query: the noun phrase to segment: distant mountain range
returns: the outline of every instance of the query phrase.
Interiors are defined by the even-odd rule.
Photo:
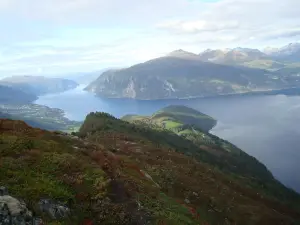
[[[228,49],[220,50],[221,49],[213,50],[209,49],[199,54],[201,60],[206,61],[217,63],[233,65],[240,65],[265,69],[276,69],[285,67],[287,64],[291,63],[300,62],[300,43],[292,43],[281,48],[272,48],[268,47],[261,51],[257,49],[241,48]]]
[[[275,59],[287,61],[292,62],[299,62],[300,56],[300,43],[291,43],[281,48],[266,48],[264,51],[267,55]]]
[[[48,94],[61,92],[72,89],[76,88],[78,85],[75,81],[70,80],[61,78],[51,78],[40,76],[11,76],[13,77],[8,77],[1,80],[0,81],[0,85],[6,86],[12,88],[16,90],[18,90],[34,95],[38,96]]]
[[[299,44],[291,44],[280,49],[264,52],[257,49],[241,48],[218,50],[207,50],[199,54],[190,53],[180,49],[172,52],[163,57],[155,59],[123,69],[106,71],[96,80],[87,86],[85,90],[92,92],[99,96],[115,98],[156,99],[181,98],[201,97],[254,92],[275,90],[300,87],[300,58],[296,56],[300,53]]]

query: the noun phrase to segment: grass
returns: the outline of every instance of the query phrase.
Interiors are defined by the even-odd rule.
[[[192,117],[196,119],[213,119],[209,116],[205,115],[199,115],[191,113],[183,112],[176,112],[168,113],[162,112],[159,112],[155,113],[152,117],[152,118],[156,118],[166,115],[164,114],[168,114],[172,116],[172,115],[175,116],[181,116]]]
[[[191,217],[191,213],[192,214],[186,206],[169,197],[165,194],[161,192],[158,196],[158,197],[159,198],[154,200],[145,195],[143,196],[138,196],[141,201],[143,206],[152,210],[153,215],[157,218],[155,222],[155,224],[161,224],[180,225],[184,224],[189,225],[200,224],[200,222],[195,218]]]
[[[7,186],[12,195],[24,199],[27,204],[32,205],[41,198],[52,198],[64,202],[73,199],[75,203],[72,207],[73,216],[67,221],[54,221],[39,213],[48,224],[82,224],[83,219],[92,219],[95,224],[168,224],[172,225],[189,224],[213,225],[224,224],[250,224],[265,225],[290,224],[300,218],[299,212],[295,212],[293,208],[285,203],[279,195],[270,197],[260,189],[252,179],[257,179],[242,173],[242,169],[248,167],[252,161],[245,155],[246,160],[233,176],[231,172],[215,167],[219,162],[209,161],[214,159],[203,153],[188,141],[169,132],[154,130],[124,122],[106,114],[89,114],[79,133],[84,139],[75,140],[69,136],[30,128],[21,123],[0,120],[0,157],[0,185]],[[221,159],[221,163],[228,161],[229,166],[238,165],[225,155]],[[280,187],[271,182],[266,192]],[[259,175],[263,177],[264,170],[256,164]],[[297,204],[297,196],[293,197],[293,203]],[[267,185],[267,181],[260,180],[262,185]]]
[[[30,205],[36,204],[41,198],[48,198],[60,201],[66,203],[71,199],[76,200],[76,195],[82,192],[94,198],[102,198],[107,192],[106,188],[108,178],[102,169],[93,165],[92,161],[79,153],[71,151],[72,146],[68,146],[67,142],[61,139],[57,140],[49,139],[49,132],[41,138],[34,138],[30,136],[22,135],[2,134],[0,145],[1,160],[0,175],[0,185],[6,186],[11,194],[25,200]],[[78,204],[85,205],[85,200]],[[50,221],[49,218],[44,218],[45,221]]]

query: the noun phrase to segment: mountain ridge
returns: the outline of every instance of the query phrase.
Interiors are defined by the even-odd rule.
[[[132,66],[125,69],[113,71],[108,71],[104,73],[96,80],[84,89],[102,97],[117,98],[154,99],[188,98],[193,97],[205,97],[248,92],[262,90],[278,89],[297,86],[295,84],[284,81],[281,79],[273,79],[276,75],[269,71],[258,69],[242,67],[235,67],[228,65],[224,65],[187,58],[165,56]]]
[[[36,95],[38,96],[47,94],[63,92],[64,91],[76,88],[78,85],[76,82],[68,79],[60,78],[50,78],[42,76],[33,76],[27,75],[25,76],[17,76],[7,77],[0,80],[0,84],[3,85],[7,86],[12,88],[21,90],[21,91]]]

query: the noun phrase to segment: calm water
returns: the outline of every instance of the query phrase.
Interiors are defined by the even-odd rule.
[[[148,115],[167,105],[174,104],[186,105],[208,114],[212,116],[218,120],[218,124],[211,132],[233,143],[241,148],[249,154],[255,157],[265,164],[280,181],[300,192],[300,176],[298,173],[300,169],[300,130],[299,126],[300,122],[300,97],[297,96],[289,97],[281,95],[275,96],[243,96],[211,98],[207,99],[177,100],[141,101],[132,100],[106,99],[96,98],[92,94],[82,91],[81,87],[61,94],[44,96],[37,100],[35,103],[63,109],[66,113],[67,117],[74,120],[83,120],[88,113],[92,111],[104,111],[112,114],[118,118],[126,114],[137,114]]]

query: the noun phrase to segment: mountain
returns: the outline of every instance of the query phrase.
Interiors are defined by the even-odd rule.
[[[123,69],[104,72],[100,77],[85,88],[85,90],[92,92],[99,96],[114,98],[154,99],[188,98],[193,97],[201,97],[252,92],[256,91],[277,89],[293,87],[300,85],[298,81],[292,83],[278,78],[278,75],[266,70],[217,64],[200,60],[195,60],[194,56],[191,57],[185,53],[178,58],[178,51],[175,57],[174,54],[155,59]]]
[[[21,90],[21,91],[36,95],[38,95],[36,96],[48,94],[61,92],[76,88],[78,85],[77,83],[71,80],[59,78],[49,78],[41,76],[11,76],[13,77],[8,77],[1,80],[0,79],[0,84],[3,85],[17,89]]]
[[[179,49],[179,50],[172,51],[172,52],[166,55],[169,57],[174,57],[178,58],[189,59],[200,60],[199,56],[196,54],[182,50],[183,49]]]
[[[211,50],[209,49],[199,54],[199,57],[204,61],[213,62],[218,64],[222,64],[240,66],[244,66],[252,68],[271,69],[283,68],[284,66],[283,62],[278,62],[274,59],[258,49],[243,48],[239,48],[220,50]]]
[[[227,63],[229,64],[240,63],[261,59],[265,59],[269,58],[262,52],[257,49],[241,48],[233,48],[235,49],[217,50],[207,50],[199,54],[199,56],[202,60],[207,61],[211,61],[217,63]]]
[[[269,56],[277,60],[280,60],[286,62],[298,62],[299,64],[300,54],[300,43],[291,43],[287,45],[280,48],[274,49],[267,48],[265,51]]]
[[[8,103],[11,104],[24,104],[29,103],[36,100],[37,98],[37,96],[33,94],[25,92],[21,90],[14,88],[6,86],[0,84],[0,104]]]
[[[78,133],[74,136],[58,132],[51,132],[33,128],[21,121],[0,119],[0,153],[1,157],[0,180],[1,192],[8,190],[10,195],[20,198],[29,211],[33,212],[34,217],[42,219],[45,224],[118,224],[122,225],[151,224],[193,225],[198,224],[249,224],[266,225],[297,224],[300,220],[300,196],[276,181],[264,165],[231,144],[214,136],[210,136],[215,143],[204,142],[200,145],[169,130],[154,128],[145,124],[134,124],[116,118],[106,113],[90,113],[86,118]],[[205,120],[211,121],[210,128],[216,122],[209,116],[183,106],[172,106],[160,110],[156,115],[167,113],[169,117],[185,122],[194,129],[207,135],[205,131],[200,131],[200,126],[206,126]],[[195,122],[198,126],[192,126],[191,119]],[[20,212],[19,219],[25,216]]]

